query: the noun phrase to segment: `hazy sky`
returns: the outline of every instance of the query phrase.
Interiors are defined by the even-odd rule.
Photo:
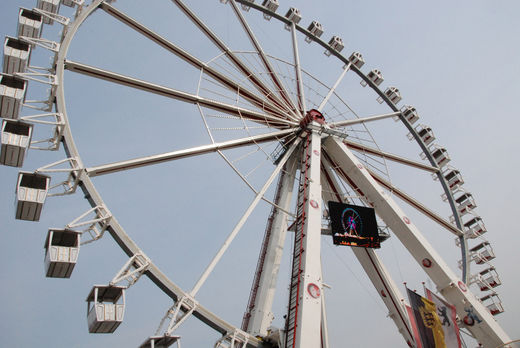
[[[446,148],[465,181],[464,187],[474,196],[497,258],[493,262],[504,284],[496,289],[506,310],[496,318],[512,339],[520,339],[520,328],[517,319],[520,309],[517,290],[520,286],[516,258],[519,241],[516,203],[520,190],[516,176],[519,169],[518,113],[514,110],[520,90],[518,1],[438,1],[434,3],[407,1],[280,1],[279,13],[285,13],[290,6],[301,9],[303,26],[316,19],[325,27],[324,40],[338,34],[345,41],[344,55],[358,50],[365,58],[364,72],[378,68],[386,79],[382,86],[398,86],[405,104],[417,106],[422,122],[432,127],[439,144]],[[79,261],[70,280],[46,279],[43,272],[44,242],[48,227],[62,227],[89,208],[80,191],[70,196],[48,198],[39,223],[14,220],[14,194],[18,168],[2,167],[0,171],[0,212],[2,241],[0,245],[2,314],[0,321],[0,346],[86,347],[101,346],[125,347],[136,346],[154,332],[171,301],[145,277],[128,290],[125,321],[113,335],[88,335],[85,299],[93,284],[107,284],[127,259],[109,236],[81,248]],[[252,200],[254,195],[224,161],[214,154],[98,178],[94,182],[107,205],[133,239],[172,280],[188,291]],[[74,136],[86,167],[210,143],[196,107],[67,72],[65,80],[67,107]],[[332,347],[406,346],[381,301],[349,249],[333,247],[329,238],[322,239],[324,279],[333,289],[326,290]],[[199,88],[199,72],[99,11],[80,28],[67,58],[193,93]],[[238,327],[245,308],[269,206],[261,204],[199,294],[200,302]],[[217,49],[201,35],[170,1],[119,0],[113,4],[202,59],[225,68]],[[449,213],[440,198],[442,188],[427,175],[389,165],[391,181],[448,219]],[[234,50],[251,50],[231,11],[216,0],[190,4]],[[421,281],[434,288],[393,235],[378,252],[404,294],[403,282],[420,291]],[[267,22],[252,10],[247,17],[269,54],[291,61],[290,35],[279,22]],[[398,153],[419,161],[420,148],[407,140],[405,129],[389,119],[371,127],[373,137],[383,150]],[[341,64],[323,55],[321,47],[300,41],[303,68],[329,87],[341,73]],[[349,74],[337,93],[362,117],[381,111],[373,93],[359,86],[358,78]],[[457,273],[457,251],[451,234],[426,221],[421,230]],[[218,335],[192,318],[178,330],[184,347],[212,346]],[[261,150],[235,164],[258,189],[272,169]],[[15,36],[18,7],[33,8],[36,0],[3,0],[0,4],[0,34]],[[204,110],[216,140],[246,137],[246,132],[232,130],[236,125]],[[29,171],[66,157],[62,149],[56,152],[30,150],[23,169]],[[274,325],[280,325],[286,306],[287,263],[291,252],[286,249]],[[310,102],[326,89],[307,77]],[[33,56],[33,65],[46,66],[49,55],[39,47]],[[210,96],[216,91],[209,80],[200,82],[200,94]],[[60,26],[45,27],[43,36],[56,36]],[[278,61],[276,68],[288,75],[292,73],[285,63]],[[230,159],[238,159],[244,152],[226,152]],[[45,136],[49,129],[38,125],[38,136]],[[330,115],[342,109],[336,97],[337,109],[329,108]],[[258,66],[250,56],[242,54],[252,66]],[[33,99],[46,90],[34,88]],[[275,148],[263,147],[268,155]]]

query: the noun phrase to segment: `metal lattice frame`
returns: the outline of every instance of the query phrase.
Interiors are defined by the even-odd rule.
[[[34,118],[51,115],[57,119],[49,123],[56,127],[55,138],[44,140],[51,144],[48,149],[57,150],[61,140],[66,154],[65,160],[40,168],[36,172],[68,173],[68,178],[60,185],[65,189],[60,195],[74,193],[79,186],[93,208],[69,225],[90,225],[87,230],[95,241],[107,230],[130,259],[111,283],[127,280],[131,286],[142,275],[146,275],[175,302],[161,323],[170,318],[167,334],[171,334],[188,315],[193,315],[223,335],[215,346],[261,346],[260,337],[267,338],[274,292],[266,290],[275,286],[281,255],[279,250],[285,238],[288,216],[294,219],[292,230],[295,236],[290,294],[284,340],[279,340],[285,347],[328,346],[320,333],[326,332],[320,252],[322,201],[329,200],[345,201],[340,184],[349,187],[364,204],[374,206],[379,216],[401,241],[449,301],[456,305],[459,316],[464,316],[466,306],[470,305],[481,319],[481,324],[466,327],[483,345],[505,344],[509,339],[484,306],[466,287],[470,280],[470,253],[460,206],[432,148],[413,124],[409,109],[399,109],[396,105],[401,98],[398,89],[391,87],[384,91],[378,87],[381,81],[361,71],[360,56],[343,57],[341,39],[336,37],[328,43],[320,38],[321,32],[299,25],[300,17],[297,9],[292,9],[284,16],[277,14],[270,1],[259,4],[245,0],[230,0],[229,5],[256,51],[255,55],[269,78],[263,79],[246,63],[244,54],[233,51],[181,0],[172,1],[221,52],[234,71],[241,75],[243,81],[238,82],[218,68],[218,60],[207,64],[114,7],[109,1],[95,0],[85,7],[82,1],[72,1],[70,5],[77,6],[76,17],[69,24],[69,18],[41,9],[36,10],[49,21],[56,21],[65,27],[60,43],[39,38],[21,38],[29,43],[55,51],[54,69],[41,73],[32,68],[16,75],[51,85],[49,99],[44,102],[48,114],[23,117],[25,121],[38,123]],[[91,178],[144,166],[200,155],[207,153],[219,153],[255,193],[255,198],[191,291],[185,291],[169,279],[144,253],[107,209]],[[65,104],[64,75],[66,70],[138,89],[198,106],[212,142],[206,145],[92,167],[83,164],[72,134]],[[215,100],[204,96],[162,86],[67,59],[68,49],[81,24],[96,10],[102,10],[197,69],[224,89],[241,97],[249,107]],[[243,326],[240,330],[195,301],[197,293],[260,200],[265,200],[273,206]],[[298,44],[298,34],[322,47],[328,54],[346,65],[335,85],[327,90],[316,110],[321,111],[331,98],[342,99],[334,92],[348,71],[356,74],[390,109],[389,113],[361,118],[332,120],[326,124],[308,116],[305,79],[313,78],[301,68]],[[387,178],[370,169],[370,163],[361,161],[352,151],[419,169],[433,174],[439,182],[453,214],[451,224],[392,184]],[[391,154],[349,138],[349,132],[356,132],[352,128],[392,117],[398,118],[421,149],[429,165]],[[387,193],[387,190],[456,236],[461,250],[462,275],[459,279],[445,263]],[[406,341],[412,342],[413,338],[400,293],[381,261],[373,250],[355,249],[354,252],[389,310],[391,316]],[[263,13],[266,19],[275,19],[291,32],[293,61],[279,63],[264,52],[240,8],[248,10],[252,8]],[[254,145],[262,149],[262,143],[280,143],[281,148],[273,160],[275,168],[260,190],[255,189],[223,151]],[[248,133],[247,137],[216,142],[207,123],[208,110],[241,120]],[[294,92],[288,90],[285,81],[274,64],[284,64],[294,70]],[[298,181],[296,163],[300,163],[296,211],[292,214],[290,205],[293,186]],[[265,194],[280,172],[281,176],[274,201],[269,201]],[[253,134],[248,122],[267,127],[271,131],[263,134]],[[80,224],[76,223],[94,211],[97,217]],[[71,168],[52,168],[68,162]],[[424,259],[433,262],[434,267],[424,265]],[[51,112],[54,99],[56,112]]]

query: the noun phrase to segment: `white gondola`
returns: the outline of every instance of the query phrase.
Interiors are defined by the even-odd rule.
[[[385,90],[384,95],[394,104],[396,104],[402,99],[399,90],[395,87],[389,87]],[[377,100],[380,104],[384,101],[382,97],[378,97]]]
[[[285,16],[289,21],[294,23],[297,24],[301,21],[301,13],[299,9],[292,7],[288,10],[288,11]]]
[[[23,36],[33,38],[40,38],[42,29],[43,19],[42,15],[32,10],[21,8],[19,12],[18,29],[18,36]]]
[[[374,69],[367,74],[367,78],[373,83],[377,86],[379,86],[384,80],[384,79],[380,70]],[[364,79],[363,81],[362,79],[361,84],[364,87],[366,87],[367,83]]]
[[[61,3],[66,6],[70,7],[74,7],[75,5],[79,5],[83,4],[84,1],[82,0],[62,0]]]
[[[496,315],[504,312],[504,307],[503,309],[502,303],[500,299],[496,293],[493,293],[480,298],[480,300],[488,309],[492,315]]]
[[[59,10],[60,2],[60,0],[38,0],[37,4],[37,8],[38,8],[44,11],[54,14],[58,14]],[[53,24],[54,21],[50,18],[44,16],[43,20],[45,24]]]
[[[279,6],[279,4],[278,0],[264,0],[262,4],[265,7],[271,11],[275,13]]]
[[[349,58],[349,61],[355,66],[359,69],[363,66],[365,62],[361,53],[357,52],[353,52]]]
[[[477,206],[473,197],[472,194],[466,192],[455,198],[455,202],[457,203],[457,209],[461,215],[464,215]]]
[[[496,287],[502,284],[497,272],[495,268],[493,267],[489,267],[478,274],[476,278],[476,281],[481,291],[486,291]]]
[[[46,198],[50,183],[50,178],[49,176],[36,173],[20,172],[18,178],[16,196],[16,219],[31,221],[39,221],[42,208]]]
[[[416,126],[415,129],[417,133],[425,145],[430,145],[435,139],[434,133],[430,127],[421,124],[421,125]]]
[[[139,346],[139,348],[164,348],[169,347],[175,343],[177,342],[179,346],[179,344],[180,336],[171,336],[166,334],[162,336],[152,336],[147,339],[144,343]]]
[[[275,13],[279,6],[278,0],[264,0],[262,4],[265,7],[269,10]],[[264,19],[269,20],[273,17],[267,13],[263,13],[263,15]]]
[[[442,173],[451,191],[453,192],[459,188],[460,186],[464,184],[464,181],[459,171],[450,166],[447,166],[443,173]]]
[[[1,134],[0,164],[16,167],[22,167],[26,153],[30,145],[33,129],[33,125],[28,123],[6,120],[2,121]]]
[[[417,112],[415,107],[407,105],[405,106],[403,106],[400,110],[405,119],[411,124],[414,124],[419,118],[419,116]]]
[[[339,52],[340,52],[343,50],[344,46],[343,40],[338,36],[333,36],[329,41],[328,43],[334,51]],[[331,52],[328,50],[324,53],[328,56],[330,56]]]
[[[27,87],[27,82],[21,78],[11,75],[0,74],[0,117],[11,119],[18,119],[21,107],[24,101]]]
[[[45,271],[46,277],[59,278],[70,278],[72,272],[76,264],[78,258],[80,247],[80,239],[81,233],[77,231],[62,229],[49,229],[44,246],[45,250]]]
[[[3,67],[3,72],[6,74],[12,74],[16,72],[25,72],[29,62],[31,51],[31,45],[19,39],[10,37],[6,37],[4,44]]]
[[[123,321],[125,308],[125,293],[126,287],[122,286],[94,286],[88,296],[86,300],[88,303],[88,323],[89,333],[113,333],[121,323]]]
[[[487,230],[480,216],[475,216],[475,217],[469,220],[465,223],[464,224],[465,229],[465,233],[467,237],[473,239],[487,232]]]
[[[322,24],[316,21],[312,21],[310,25],[308,26],[307,30],[313,35],[318,38],[324,33]],[[311,37],[307,36],[305,39],[305,41],[309,43],[312,41]]]
[[[434,146],[434,147],[430,149],[431,153],[431,154],[437,165],[441,168],[444,166],[451,160],[445,148]]]
[[[470,252],[472,260],[477,264],[483,264],[495,258],[495,255],[493,250],[489,242],[486,241],[481,243],[470,249]]]

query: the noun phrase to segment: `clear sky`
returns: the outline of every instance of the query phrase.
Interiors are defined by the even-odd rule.
[[[467,190],[473,194],[497,257],[493,262],[504,284],[496,289],[506,310],[496,318],[512,339],[520,339],[517,253],[519,241],[516,200],[520,193],[517,177],[520,170],[517,102],[520,90],[518,1],[457,1],[417,2],[408,0],[388,1],[306,1],[282,0],[278,12],[285,13],[290,6],[300,8],[304,26],[316,19],[325,27],[324,40],[338,34],[345,41],[344,55],[358,50],[365,58],[364,72],[378,67],[386,78],[382,87],[395,86],[402,92],[403,103],[416,106],[421,116],[420,122],[432,126],[437,142],[449,151],[453,166],[461,170]],[[127,259],[108,234],[102,240],[83,246],[71,280],[46,279],[43,272],[43,246],[48,227],[62,227],[89,208],[80,192],[70,196],[48,198],[39,223],[14,220],[14,193],[18,168],[0,167],[0,263],[0,296],[4,299],[0,324],[0,346],[36,346],[51,347],[136,346],[153,333],[171,301],[145,277],[128,291],[125,321],[113,335],[88,335],[85,299],[93,284],[107,284]],[[109,208],[129,234],[164,272],[184,289],[189,290],[253,198],[253,194],[217,154],[204,156],[97,178],[95,184]],[[65,89],[72,130],[84,163],[89,166],[210,143],[199,114],[195,107],[67,72]],[[327,291],[332,347],[405,346],[383,304],[348,248],[334,248],[328,239],[323,239],[324,278],[333,289]],[[199,72],[99,11],[80,29],[68,55],[69,59],[194,93],[199,85]],[[262,202],[198,296],[200,302],[239,327],[246,303],[269,207]],[[200,34],[170,1],[119,0],[113,4],[205,61],[225,65],[216,48]],[[251,50],[231,11],[216,0],[204,2],[185,1],[235,50]],[[427,175],[389,165],[391,181],[448,219],[446,205],[440,200],[441,187]],[[420,291],[421,283],[435,287],[411,260],[394,235],[378,251],[404,294],[403,282]],[[247,17],[268,53],[281,59],[292,60],[289,34],[277,21],[266,22],[261,15],[252,11]],[[369,129],[380,148],[420,161],[420,148],[406,139],[406,131],[389,119]],[[341,64],[323,55],[320,47],[300,41],[303,69],[330,87],[341,72]],[[337,92],[362,117],[381,111],[372,93],[359,87],[358,78],[349,75]],[[452,235],[432,224],[424,223],[422,231],[455,271],[458,256]],[[261,150],[235,163],[256,188],[261,186],[272,167]],[[192,318],[179,329],[184,347],[212,346],[218,336]],[[0,4],[0,34],[15,36],[18,7],[34,8],[36,0],[2,0]],[[232,129],[237,125],[212,116],[204,110],[216,141],[246,136],[246,132]],[[62,149],[56,152],[31,150],[22,169],[29,171],[66,157]],[[279,326],[286,304],[287,265],[282,266],[281,285],[274,324]],[[33,57],[33,65],[46,66],[49,56],[39,47]],[[326,90],[308,77],[307,95],[311,104],[313,92]],[[211,97],[215,90],[210,81],[202,81],[200,93]],[[59,24],[44,28],[44,36],[58,34]],[[287,76],[293,72],[281,61],[276,68]],[[50,130],[39,125],[37,137],[44,137]],[[226,152],[230,159],[238,159],[244,152]],[[34,88],[34,99],[46,89]],[[243,55],[252,66],[258,66],[253,58]],[[261,147],[268,155],[274,148]]]

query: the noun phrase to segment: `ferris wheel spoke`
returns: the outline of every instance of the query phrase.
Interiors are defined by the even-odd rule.
[[[395,112],[391,113],[383,114],[378,115],[370,116],[362,118],[347,120],[335,122],[329,124],[330,127],[335,128],[354,125],[357,124],[366,123],[375,121],[392,117],[397,116],[401,114],[401,112]]]
[[[322,110],[328,102],[343,79],[348,71],[350,70],[351,63],[350,63],[345,66],[344,66],[343,70],[333,86],[330,88],[327,94],[320,104],[317,110],[321,112]]]
[[[194,297],[198,292],[206,280],[229,247],[231,243],[238,233],[266,192],[276,177],[280,172],[289,158],[300,142],[301,138],[297,138],[297,140],[293,142],[291,146],[281,159],[280,161],[262,188],[257,194],[237,224],[229,235],[217,253],[203,273],[190,292],[190,296]]]
[[[249,90],[244,86],[240,85],[232,79],[221,72],[202,61],[160,35],[124,13],[107,3],[102,3],[101,8],[106,12],[136,31],[175,55],[196,68],[201,69],[208,75],[230,90],[238,93],[255,106],[271,113],[277,114],[285,118],[286,112],[273,104],[269,101],[261,98],[253,92]]]
[[[292,21],[291,28],[291,33],[293,49],[293,54],[294,64],[296,79],[296,85],[298,101],[299,110],[302,117],[306,110],[305,99],[303,84],[299,53],[297,38],[296,31],[296,24]]]
[[[219,37],[207,26],[205,25],[203,21],[180,0],[170,0],[176,4],[187,17],[226,55],[237,68],[267,99],[278,107],[290,112],[282,100],[280,100],[276,94],[255,74],[249,68]]]
[[[176,160],[183,158],[201,155],[213,152],[245,146],[257,144],[265,142],[277,140],[296,131],[297,127],[293,129],[279,131],[267,134],[259,135],[223,142],[194,147],[186,149],[170,152],[123,161],[87,168],[86,170],[89,176],[92,177],[128,170],[140,167]]]
[[[413,341],[413,335],[407,319],[407,315],[405,309],[400,301],[403,297],[395,283],[384,265],[374,250],[366,248],[351,248],[354,254],[366,272],[374,287],[391,314],[391,317],[406,341]],[[322,175],[323,199],[327,201],[332,200],[348,203],[344,197],[340,194],[340,187],[337,179],[333,173],[334,170],[341,179],[342,175],[338,171],[338,166],[333,161],[328,154],[324,151],[325,157],[322,166]]]
[[[142,90],[148,92],[179,100],[187,103],[196,104],[229,114],[249,119],[255,122],[277,128],[286,128],[291,125],[296,126],[296,122],[291,121],[269,114],[251,110],[209,99],[196,95],[137,79],[102,69],[71,61],[65,61],[65,68],[71,71],[87,75],[112,82],[118,84]]]
[[[459,237],[464,236],[464,233],[458,228],[454,225],[444,219],[434,212],[429,209],[421,203],[403,191],[396,187],[386,180],[372,171],[367,169],[373,178],[381,185],[389,190],[394,194],[412,206],[423,214],[439,224],[455,235]]]
[[[464,235],[462,231],[454,225],[444,219],[418,201],[383,178],[367,168],[365,168],[378,183],[409,204],[420,212],[446,229],[458,237],[460,237]],[[355,191],[359,194],[362,194],[359,189],[344,170],[327,155],[327,159],[335,169],[338,174],[343,180],[346,183]]]
[[[433,173],[437,173],[439,170],[438,168],[431,166],[399,156],[391,153],[385,152],[348,140],[343,140],[344,144],[350,148],[357,151],[367,154],[373,155],[405,165]]]
[[[230,3],[233,9],[235,14],[239,20],[250,41],[256,50],[267,72],[278,91],[284,102],[288,106],[291,111],[290,117],[294,120],[298,119],[295,116],[294,111],[297,111],[296,107],[290,97],[286,89],[283,85],[259,42],[255,36],[251,28],[248,24],[246,20],[235,1],[231,0]]]

